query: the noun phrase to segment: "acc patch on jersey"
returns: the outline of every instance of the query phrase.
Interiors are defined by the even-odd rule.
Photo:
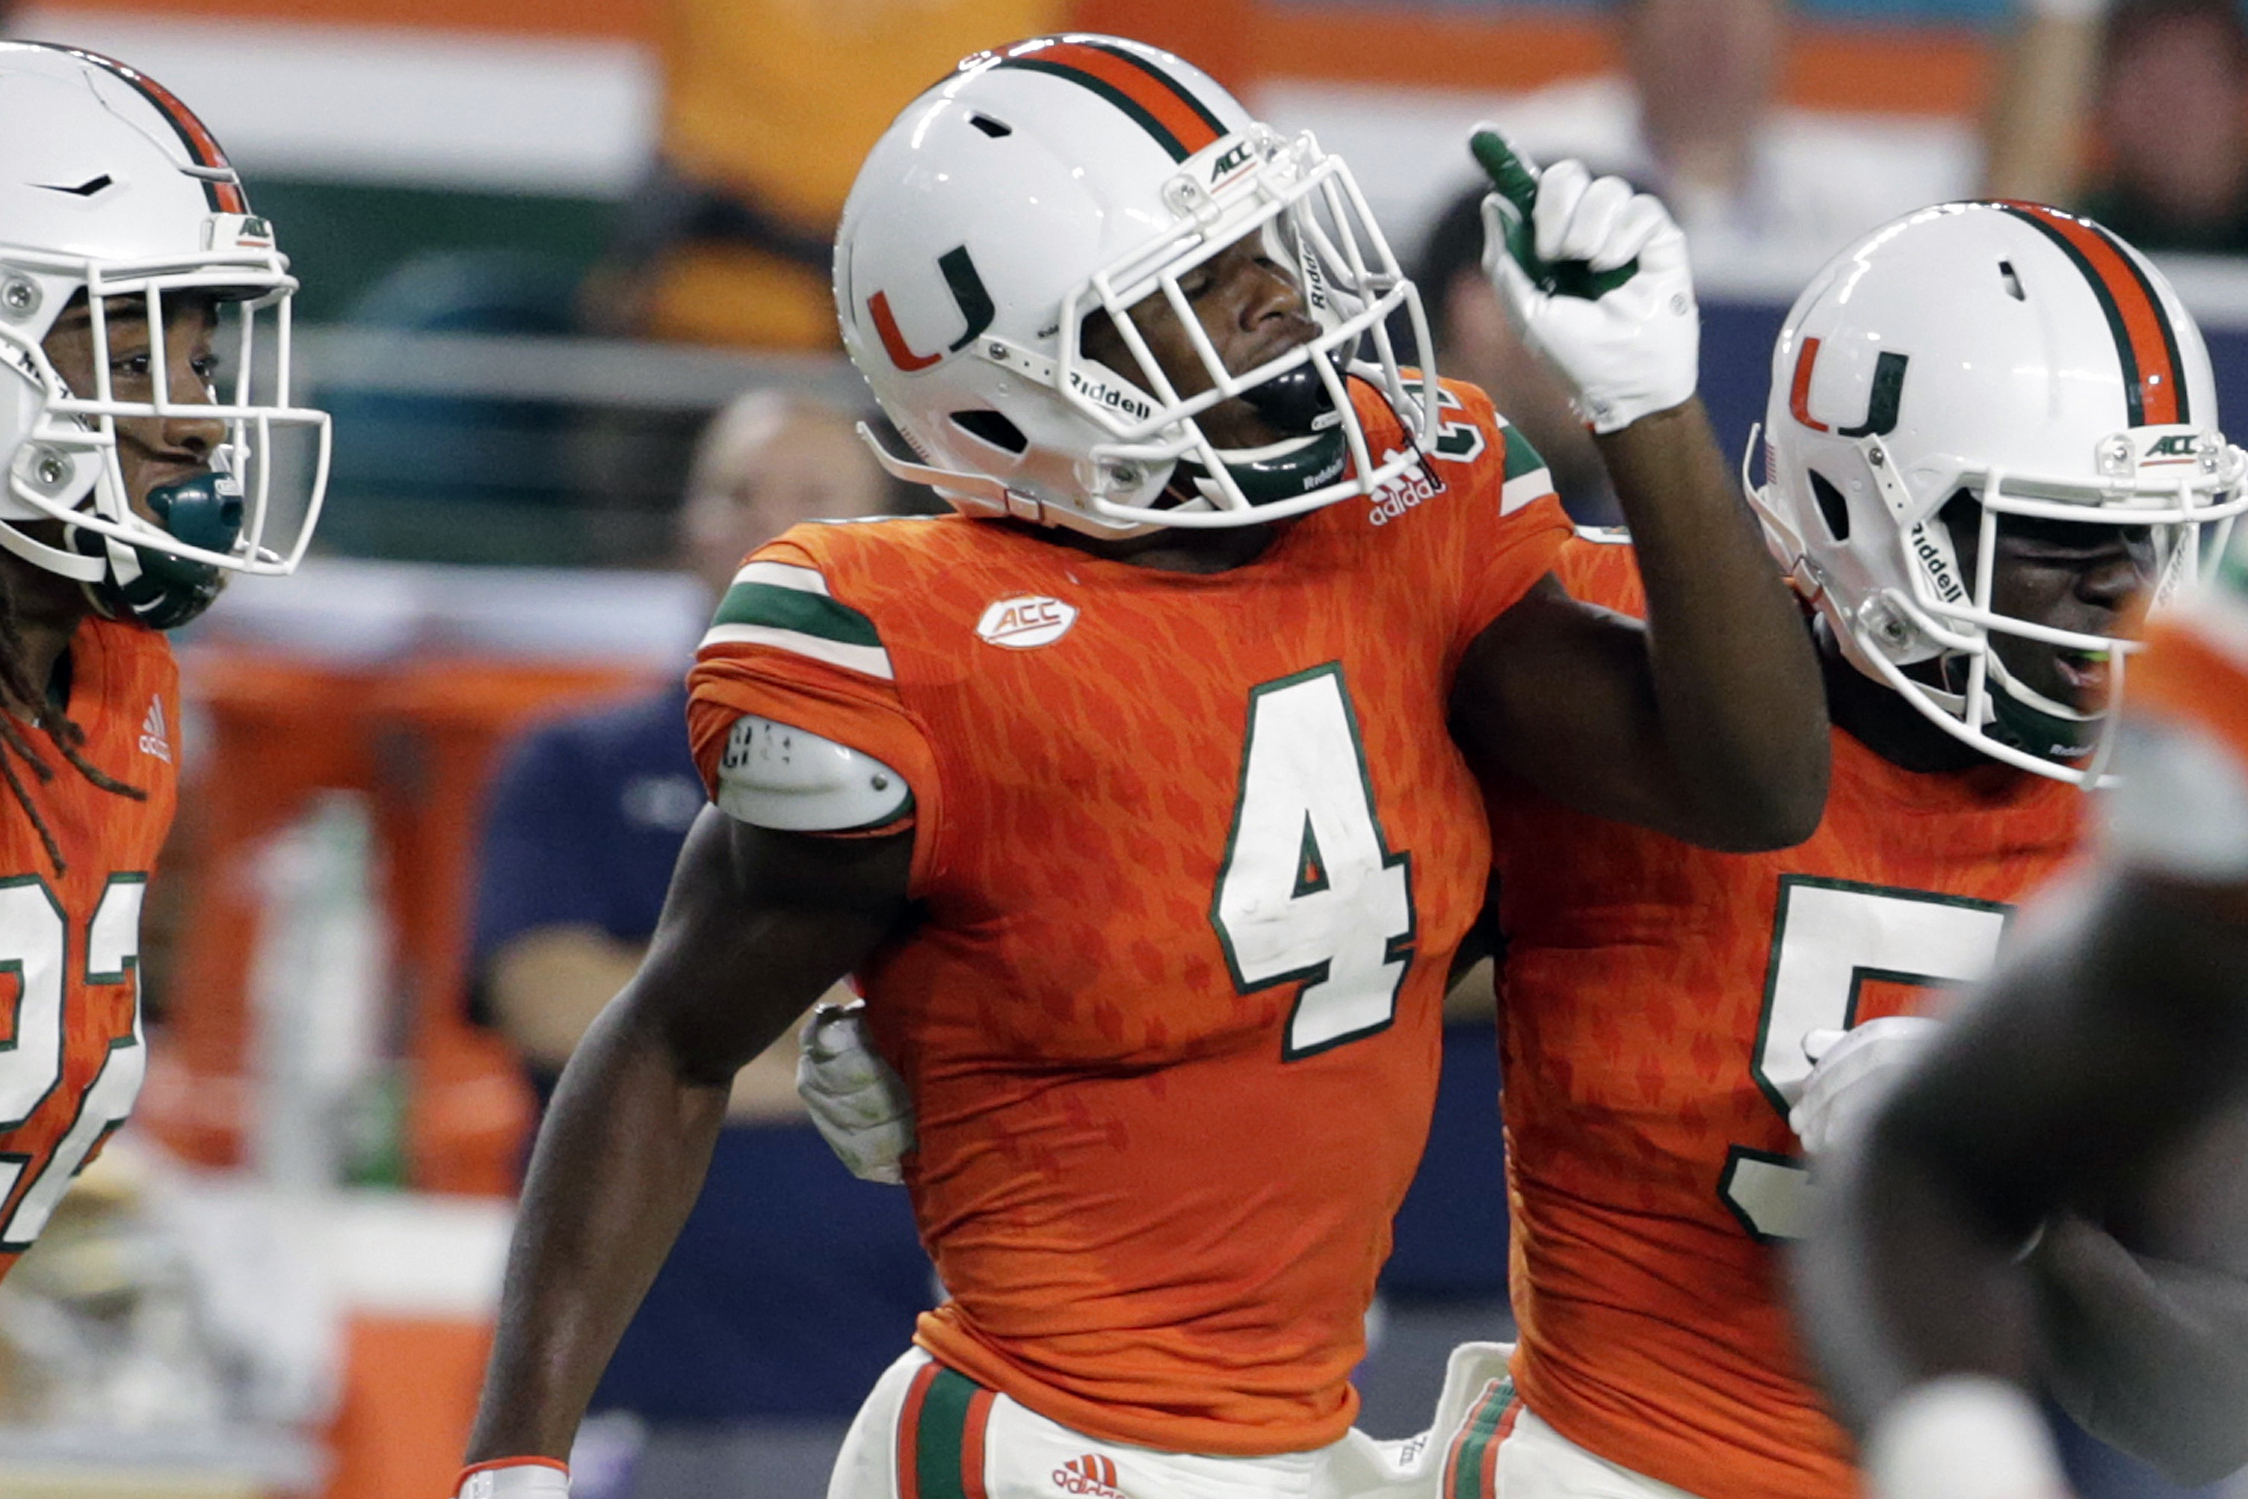
[[[976,634],[987,643],[1011,649],[1029,649],[1053,643],[1067,633],[1080,613],[1075,606],[1052,597],[1025,595],[995,601],[985,610],[976,627]]]

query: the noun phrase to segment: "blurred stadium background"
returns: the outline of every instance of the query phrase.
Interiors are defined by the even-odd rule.
[[[642,691],[681,670],[707,601],[673,563],[673,517],[702,422],[742,390],[774,387],[854,411],[863,391],[834,350],[819,253],[853,166],[884,120],[962,51],[1068,25],[1117,31],[1175,47],[1284,128],[1309,127],[1348,158],[1402,255],[1438,254],[1444,213],[1472,184],[1465,127],[1497,117],[1534,152],[1638,170],[1710,199],[1694,242],[1706,301],[1704,395],[1736,451],[1762,408],[1771,335],[1802,278],[1853,233],[1912,205],[1987,188],[2128,207],[2132,154],[2097,4],[1982,0],[1655,0],[1507,5],[1480,0],[85,0],[81,0],[0,7],[0,31],[108,52],[166,82],[214,127],[296,265],[302,370],[335,420],[336,470],[315,560],[289,583],[240,585],[188,641],[184,813],[145,959],[157,1059],[140,1111],[0,1298],[0,1495],[381,1497],[446,1493],[473,1401],[533,1096],[506,1041],[471,1012],[470,907],[488,777],[508,737],[541,717]],[[1504,1236],[1490,1028],[1455,1026],[1437,1141],[1404,1219],[1366,1379],[1368,1426],[1401,1436],[1423,1411],[1450,1342],[1504,1332]],[[2203,186],[2147,191],[2189,252],[2164,258],[2208,333],[2229,409],[2248,412],[2248,261],[2248,80],[2248,54],[2219,47],[2216,118],[2170,90],[2171,130],[2211,141]],[[1662,130],[1747,154],[1746,178],[1698,183],[1647,145]],[[2129,0],[2147,36],[2208,22],[2192,0]],[[828,1209],[793,1197],[768,1211],[817,1219]],[[1490,356],[1456,323],[1464,370]],[[816,1192],[873,1193],[836,1171]]]

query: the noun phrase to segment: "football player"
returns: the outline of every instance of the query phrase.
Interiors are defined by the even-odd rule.
[[[2190,579],[2206,555],[2203,532],[2243,509],[2243,458],[2220,437],[2207,359],[2193,325],[2157,272],[2098,226],[2045,208],[1951,204],[1891,224],[1838,258],[1797,300],[1775,350],[1764,485],[1754,493],[1775,550],[1812,608],[1833,725],[1833,786],[1819,831],[1801,846],[1764,854],[1724,854],[1583,813],[1522,785],[1489,788],[1505,961],[1501,1018],[1519,1346],[1470,1345],[1455,1354],[1439,1421],[1445,1496],[1839,1499],[1857,1492],[1849,1443],[1798,1369],[1775,1249],[1801,1233],[1816,1191],[1809,1166],[1860,1114],[1933,1023],[1906,1016],[1927,987],[1977,978],[1991,963],[2014,901],[2053,872],[2076,844],[2084,782],[2100,777],[2128,611]],[[2049,1298],[2094,1305],[2141,1261],[2089,1220],[2030,1264]],[[1588,533],[1566,548],[1557,570],[1575,596],[1638,613],[1631,549]],[[895,1154],[900,1127],[869,1087],[820,1090],[814,1068],[814,1112],[851,1151]],[[2069,1400],[2095,1432],[2153,1456],[2180,1455],[2131,1412]],[[2111,1345],[2053,1380],[2063,1397],[2119,1363]],[[2241,1296],[2238,1280],[2207,1277],[2217,1307]],[[2168,1345],[2142,1340],[2128,1357],[2162,1357]]]
[[[174,813],[178,712],[175,665],[161,633],[199,615],[231,572],[287,573],[308,542],[326,476],[326,417],[288,404],[288,302],[296,284],[210,132],[175,96],[129,67],[77,50],[35,43],[0,43],[0,685],[0,963],[14,974],[6,993],[8,1045],[0,1053],[0,1274],[31,1244],[73,1178],[128,1115],[145,1072],[137,971],[138,922],[147,879]],[[274,431],[292,426],[312,432],[311,489],[292,498],[275,472]]]
[[[1680,235],[1654,200],[1558,167],[1526,197],[1531,257],[1574,267],[1581,294],[1533,286],[1527,315],[1591,414],[1642,550],[1650,628],[1569,601],[1548,573],[1566,529],[1542,471],[1475,390],[1397,367],[1383,321],[1419,305],[1340,160],[1260,126],[1206,76],[1167,53],[1110,38],[1071,35],[978,56],[907,109],[861,170],[837,240],[836,291],[850,354],[915,450],[892,470],[938,487],[963,516],[799,528],[751,557],[719,611],[692,678],[692,737],[716,801],[689,837],[649,959],[572,1058],[534,1153],[464,1494],[565,1493],[564,1454],[599,1370],[695,1194],[732,1073],[847,969],[920,1111],[912,1200],[950,1296],[863,1407],[829,1493],[1291,1494],[1351,1489],[1383,1466],[1347,1438],[1371,1284],[1429,1122],[1447,971],[1480,905],[1490,852],[1473,773],[1505,768],[1589,810],[1735,848],[1789,843],[1815,823],[1826,767],[1815,660],[1693,401],[1696,313]]]
[[[1796,300],[1775,348],[1758,503],[1778,557],[1813,610],[1833,728],[1833,785],[1820,829],[1802,846],[1763,855],[1716,854],[1524,794],[1491,795],[1505,960],[1500,1023],[1519,1342],[1509,1369],[1459,1431],[1452,1464],[1513,1499],[1604,1493],[1739,1499],[1843,1499],[1858,1492],[1851,1445],[1798,1364],[1776,1250],[1804,1232],[1820,1160],[1932,1027],[1929,989],[1979,978],[1991,966],[2015,905],[2076,847],[2086,784],[2105,776],[2131,612],[2180,589],[2207,558],[2211,532],[2243,507],[2243,458],[2219,433],[2212,378],[2198,332],[2158,272],[2097,224],[2039,206],[1969,202],[1909,215],[1843,252]],[[1573,592],[1629,609],[1628,553],[1588,548],[1563,567]],[[2051,1254],[2031,1266],[2048,1296],[2092,1300],[2104,1291],[2086,1256]],[[2096,1434],[2159,1457],[2129,1414],[2098,1405],[2077,1413]],[[2125,1246],[2085,1224],[2125,1264]]]
[[[2216,581],[2189,608],[2155,625],[2131,679],[2131,721],[2118,757],[2127,778],[2110,798],[2092,869],[2052,894],[2035,931],[1892,1096],[1848,1164],[1797,1267],[1803,1319],[1841,1413],[1864,1438],[1873,1491],[1881,1499],[2053,1499],[2066,1489],[2026,1386],[2056,1388],[2072,1409],[2106,1414],[2185,1480],[2207,1483],[2248,1463],[2248,1173],[2248,790],[2248,547],[2239,531]],[[2125,1256],[2093,1224],[2120,1217],[2152,1254]],[[2052,1285],[2053,1265],[2069,1265],[2080,1289]]]

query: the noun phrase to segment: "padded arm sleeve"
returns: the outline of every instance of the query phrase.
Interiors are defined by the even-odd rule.
[[[802,729],[754,714],[743,714],[734,721],[718,763],[715,803],[731,817],[756,826],[791,832],[849,832],[878,827],[896,821],[908,807],[912,795],[905,776],[874,756]]]

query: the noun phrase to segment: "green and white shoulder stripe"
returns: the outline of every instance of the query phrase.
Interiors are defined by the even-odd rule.
[[[745,644],[779,649],[883,680],[894,680],[892,663],[870,618],[830,597],[825,578],[814,568],[758,560],[747,564],[736,575],[700,645]]]
[[[1499,422],[1504,448],[1504,474],[1501,495],[1501,514],[1508,514],[1553,491],[1554,484],[1546,462],[1524,434],[1501,416]]]

